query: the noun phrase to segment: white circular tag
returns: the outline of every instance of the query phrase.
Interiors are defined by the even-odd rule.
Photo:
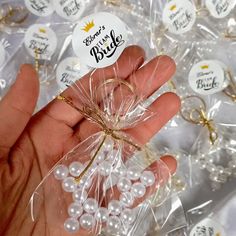
[[[199,223],[191,230],[190,235],[191,236],[226,236],[225,232],[223,228],[219,223],[212,220],[208,218],[206,219],[205,219]]]
[[[85,1],[83,0],[53,0],[53,4],[56,12],[57,12],[57,14],[66,19],[72,21],[78,20],[84,11],[85,9]]]
[[[82,77],[90,71],[90,68],[87,66],[81,64],[79,59],[76,57],[68,57],[61,61],[57,68],[56,73],[56,78],[57,82],[61,89],[65,90],[67,88],[73,84],[74,82]]]
[[[35,24],[30,27],[27,31],[25,35],[24,42],[26,48],[29,52],[32,57],[35,57],[36,53],[36,49],[40,60],[41,59],[48,60],[50,59],[50,58],[54,53],[57,47],[57,37],[54,31],[48,27],[44,25],[40,24]]]
[[[6,55],[6,52],[2,44],[0,42],[0,67],[4,64]]]
[[[193,3],[192,3],[188,0],[173,0],[168,3],[164,7],[162,19],[164,24],[171,33],[178,34],[182,34],[188,32],[193,26],[196,20],[196,9]]]
[[[206,6],[208,9],[211,15],[216,18],[223,18],[229,15],[231,11],[232,11],[236,4],[236,1],[234,0],[206,0]]]
[[[25,4],[28,10],[35,15],[45,17],[51,15],[54,11],[53,5],[52,4],[50,0],[25,0]]]
[[[197,93],[203,95],[210,95],[220,91],[223,90],[225,78],[225,74],[223,69],[216,61],[210,60],[204,60],[194,65],[191,70],[189,74],[189,83],[191,88]]]
[[[127,43],[127,29],[125,24],[117,17],[109,13],[104,12],[100,12],[89,16],[82,19],[78,24],[73,32],[72,43],[75,54],[86,64],[94,68],[102,68],[110,65],[116,62],[119,57],[125,48]]]

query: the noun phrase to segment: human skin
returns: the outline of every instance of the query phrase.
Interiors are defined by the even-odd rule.
[[[28,205],[31,196],[33,192],[42,179],[57,161],[61,158],[76,145],[84,140],[92,134],[98,131],[98,127],[87,120],[84,119],[81,114],[67,104],[58,100],[54,100],[41,110],[34,114],[39,92],[39,79],[37,74],[32,65],[22,65],[17,76],[16,81],[5,96],[0,103],[0,221],[0,235],[14,236],[18,235],[22,236],[35,235],[69,235],[65,231],[47,224],[48,220],[48,214],[44,213],[50,209],[40,209],[43,213],[39,220],[32,222],[29,212]],[[157,57],[152,60],[143,66],[145,55],[144,51],[138,46],[129,46],[122,54],[117,63],[107,68],[103,69],[102,75],[108,78],[114,77],[115,75],[122,79],[127,79],[132,80],[135,76],[136,85],[138,90],[148,96],[169,80],[175,72],[176,67],[172,59],[166,56]],[[178,112],[180,105],[180,100],[174,93],[166,93],[161,96],[151,105],[150,109],[156,112],[156,115],[145,122],[131,129],[125,131],[131,135],[141,144],[145,144]],[[171,157],[167,156],[162,158],[172,173],[176,171],[176,161]],[[65,96],[75,100],[74,93],[70,87],[62,94]],[[143,91],[145,80],[151,79],[152,83],[149,89]],[[101,74],[101,70],[98,70],[92,75],[98,79]],[[88,81],[88,75],[83,78],[85,85]],[[88,235],[85,231],[81,231],[78,235]],[[49,199],[50,195],[44,197]]]

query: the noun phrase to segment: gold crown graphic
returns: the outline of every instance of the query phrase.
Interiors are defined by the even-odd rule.
[[[216,236],[221,236],[221,234],[219,233],[217,233]]]
[[[204,69],[202,70],[207,69],[209,68],[209,65],[204,65],[200,67],[202,68],[200,69]]]
[[[44,33],[46,33],[46,30],[43,28],[39,28],[39,32]]]
[[[95,26],[93,19],[91,22],[87,22],[84,28],[82,28],[83,31],[88,32]]]
[[[171,12],[172,11],[176,10],[177,6],[175,5],[174,5],[170,7]]]

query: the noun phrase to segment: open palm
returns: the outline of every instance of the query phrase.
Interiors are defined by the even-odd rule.
[[[83,118],[82,115],[67,104],[58,100],[54,100],[42,110],[33,115],[37,101],[39,90],[39,83],[37,74],[33,67],[29,65],[23,65],[20,70],[15,83],[0,103],[0,218],[0,235],[21,235],[25,236],[30,235],[66,235],[66,233],[59,228],[48,224],[50,214],[43,209],[44,213],[37,222],[32,222],[29,211],[28,203],[33,192],[42,179],[59,159],[69,151],[76,145],[98,130],[98,127]],[[150,95],[171,78],[175,71],[175,64],[169,57],[163,56],[155,58],[142,67],[145,55],[143,50],[136,46],[129,46],[123,53],[116,64],[102,70],[98,70],[92,75],[97,81],[101,75],[110,78],[117,76],[122,79],[131,79],[135,75],[136,81],[140,81],[136,87],[142,91],[146,81],[152,77],[152,83],[149,90],[145,92],[146,96]],[[142,144],[147,143],[155,133],[159,131],[164,124],[177,113],[180,105],[178,97],[174,94],[170,93],[166,93],[160,97],[151,105],[158,115],[135,128],[127,131],[129,133]],[[175,171],[176,165],[175,161],[170,157],[165,157],[163,160],[171,170],[171,173]],[[67,97],[76,99],[72,89],[68,88],[63,94]],[[88,75],[83,78],[85,86],[88,81]],[[50,194],[47,199],[50,203]]]

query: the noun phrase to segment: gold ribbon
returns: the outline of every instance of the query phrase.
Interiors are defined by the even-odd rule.
[[[110,5],[115,7],[119,7],[125,10],[130,10],[134,9],[130,6],[130,4],[125,3],[121,0],[104,0],[104,4],[107,6]]]
[[[225,38],[227,39],[236,40],[236,35],[229,32],[231,31],[227,30],[224,35]]]
[[[35,57],[34,55],[35,63],[35,69],[38,74],[39,74],[41,68],[41,73],[42,71],[42,67],[44,67],[46,71],[47,70],[53,70],[53,68],[51,64],[49,64],[45,65],[40,63],[40,57],[39,50],[37,47],[34,51]],[[40,80],[40,84],[43,85],[48,85],[50,84],[50,80],[49,82],[46,78],[45,80]],[[45,72],[44,70],[43,72]]]
[[[207,112],[202,109],[198,110],[196,110],[191,113],[191,120],[193,120],[193,113],[196,112],[198,113],[200,118],[198,122],[200,124],[204,127],[208,127],[207,128],[209,132],[209,138],[212,145],[214,145],[214,144],[218,138],[218,135],[215,128],[213,124],[213,120],[212,119],[208,119],[206,113]]]
[[[104,0],[105,5],[106,4],[110,4],[116,6],[120,6],[121,5],[121,1],[119,0]]]
[[[218,138],[218,134],[215,127],[213,123],[213,120],[208,118],[207,116],[206,107],[205,101],[201,98],[195,95],[190,95],[192,96],[188,96],[182,99],[182,107],[180,113],[183,119],[194,124],[202,125],[202,126],[207,128],[209,133],[209,139],[212,145],[214,145]],[[183,105],[186,101],[193,98],[198,100],[201,104],[199,108],[194,108],[187,112]]]
[[[38,74],[39,72],[39,66],[40,68],[39,63],[39,55],[37,47],[35,50],[35,69]]]
[[[118,134],[122,130],[112,129],[108,127],[107,127],[106,123],[103,119],[102,116],[99,111],[98,108],[94,107],[95,108],[91,108],[88,106],[84,107],[81,109],[74,105],[74,103],[69,99],[61,95],[57,96],[57,99],[65,102],[80,113],[86,118],[91,119],[97,123],[102,129],[105,135],[102,141],[88,164],[85,168],[83,172],[75,179],[78,184],[82,178],[87,172],[94,162],[98,154],[106,140],[107,136],[111,136],[113,139],[122,141],[134,147],[137,151],[141,151],[143,149],[128,139]],[[130,88],[132,88],[132,86],[123,80],[122,83],[126,85]],[[115,80],[114,79],[110,79],[105,82],[106,83],[110,83]],[[147,158],[150,158],[147,151],[146,153],[145,151]]]
[[[231,35],[233,34],[226,33],[225,36],[225,38],[232,39],[232,40],[236,40],[236,35]]]

